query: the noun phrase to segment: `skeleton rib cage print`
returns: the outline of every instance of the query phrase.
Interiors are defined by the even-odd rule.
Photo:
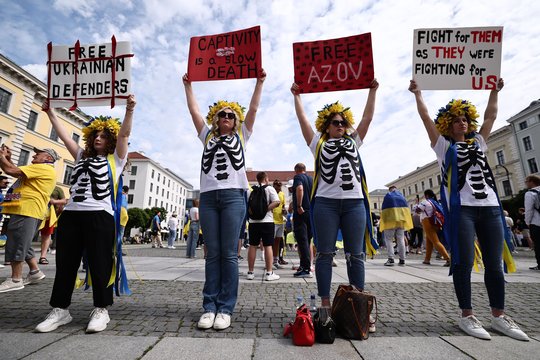
[[[83,202],[87,200],[88,189],[90,189],[90,193],[93,199],[98,200],[102,200],[110,196],[110,184],[106,157],[98,157],[82,159],[78,162],[73,170],[70,183],[72,187],[72,202]]]
[[[239,136],[236,134],[232,136],[223,136],[211,138],[207,143],[204,149],[201,166],[204,173],[207,174],[211,171],[213,166],[215,166],[216,175],[215,176],[218,181],[228,179],[230,175],[229,165],[236,171],[237,171],[244,167],[245,161],[241,141]]]
[[[355,177],[357,182],[361,182],[360,171],[360,161],[357,149],[351,140],[343,138],[341,138],[334,141],[326,141],[321,152],[320,161],[320,169],[321,179],[328,184],[334,183],[339,171],[342,182],[341,186],[343,191],[354,190],[354,185],[353,180]],[[341,161],[343,159],[346,161]]]

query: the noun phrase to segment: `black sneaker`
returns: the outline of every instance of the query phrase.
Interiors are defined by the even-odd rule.
[[[389,258],[385,263],[384,265],[387,266],[394,266],[394,259]]]
[[[406,265],[405,264],[405,260],[400,259],[399,261],[399,265],[402,266]]]
[[[313,275],[309,270],[305,270],[301,268],[299,268],[297,272],[292,275],[296,278],[312,278],[313,276]]]
[[[241,261],[245,259],[240,255],[238,255],[238,261]]]

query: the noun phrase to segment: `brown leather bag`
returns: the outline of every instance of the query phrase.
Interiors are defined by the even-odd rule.
[[[361,291],[350,285],[339,285],[332,304],[332,314],[331,316],[335,323],[337,332],[344,338],[362,340],[368,339],[369,335],[370,315],[376,302],[375,296],[367,292]]]

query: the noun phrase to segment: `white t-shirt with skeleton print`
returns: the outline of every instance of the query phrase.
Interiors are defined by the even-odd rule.
[[[476,144],[468,144],[465,142],[456,142],[457,148],[458,178],[458,188],[460,200],[462,206],[500,206],[494,190],[495,184],[494,180],[490,173],[486,156],[487,146],[486,142],[480,134],[475,134]],[[444,174],[444,163],[447,150],[451,142],[440,135],[433,149],[437,155],[437,160],[442,172],[443,183],[446,184],[446,174]],[[449,201],[447,186],[444,186],[446,197]]]
[[[360,159],[358,153],[358,147],[362,146],[362,141],[356,132],[352,136],[354,142],[346,138],[332,139],[327,140],[321,150],[320,172],[317,187],[316,197],[322,197],[336,199],[354,199],[363,198],[360,170]],[[315,157],[317,146],[320,139],[320,134],[315,134],[309,147]]]
[[[77,156],[77,161],[71,175],[70,184],[70,198],[64,209],[75,211],[99,211],[104,210],[113,215],[113,211],[111,201],[111,184],[108,172],[107,160],[107,156],[99,156],[82,159],[83,150],[80,149]],[[120,159],[115,150],[114,155],[114,159],[116,166],[116,175],[118,180],[127,161],[127,154],[124,159]]]
[[[229,189],[248,189],[249,185],[247,179],[245,165],[244,149],[242,149],[242,145],[239,138],[235,135],[229,135],[217,137],[212,137],[206,144],[206,138],[211,129],[204,127],[199,136],[204,146],[201,167],[201,183],[200,185],[201,193],[214,190]],[[244,146],[250,138],[251,132],[242,123],[242,130]]]

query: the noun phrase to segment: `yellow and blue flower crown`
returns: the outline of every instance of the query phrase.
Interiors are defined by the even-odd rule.
[[[325,129],[325,124],[329,118],[333,114],[340,114],[348,123],[350,127],[354,124],[354,120],[353,115],[349,107],[345,108],[337,101],[334,103],[325,105],[322,109],[318,111],[318,116],[315,122],[315,126],[318,132],[322,133]]]
[[[464,115],[467,119],[469,124],[466,135],[477,132],[478,127],[478,123],[476,120],[479,116],[475,106],[466,100],[458,99],[452,99],[446,106],[439,109],[435,119],[435,126],[442,136],[450,136],[450,129],[452,125],[452,122],[455,117]]]
[[[92,118],[89,122],[85,124],[87,126],[82,129],[83,135],[83,140],[86,141],[93,132],[96,131],[108,130],[113,136],[116,140],[120,129],[121,124],[118,118],[113,118],[109,116],[98,116]]]
[[[236,102],[230,102],[223,100],[219,100],[209,107],[209,111],[206,120],[209,125],[212,125],[214,119],[220,111],[226,108],[231,109],[235,113],[237,118],[240,122],[244,122],[244,114],[245,108]]]

